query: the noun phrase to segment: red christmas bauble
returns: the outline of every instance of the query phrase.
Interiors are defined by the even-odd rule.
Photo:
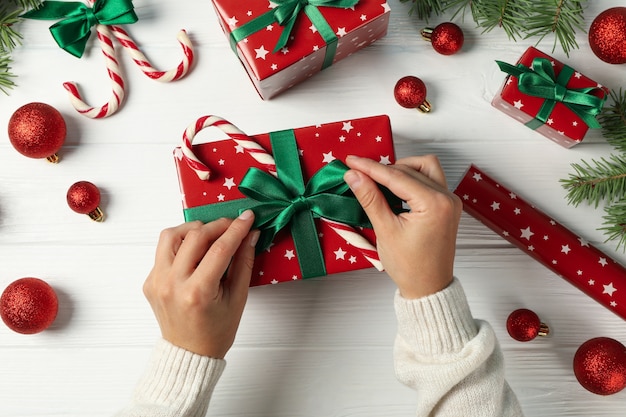
[[[99,207],[101,197],[99,189],[93,183],[86,181],[80,181],[71,185],[68,190],[66,197],[69,207],[74,211],[81,214],[87,214],[95,221],[103,221],[103,214]]]
[[[461,28],[456,24],[449,22],[438,24],[434,29],[426,28],[421,31],[423,38],[430,41],[434,50],[439,53],[445,55],[451,55],[456,53],[461,50],[464,42],[464,34]]]
[[[600,395],[608,395],[616,393],[620,391],[626,387],[626,347],[621,343],[614,339],[606,337],[599,337],[588,340],[580,346],[575,354],[573,361],[573,369],[576,377],[579,382],[584,388],[593,393]]]
[[[32,334],[40,332],[48,328],[54,321],[57,315],[58,309],[58,301],[56,293],[51,286],[44,281],[37,278],[28,277],[19,279],[9,284],[0,297],[0,315],[5,324],[11,329],[18,333],[27,334]]]
[[[16,150],[23,155],[32,158],[47,158],[51,162],[57,162],[58,158],[56,154],[63,144],[66,137],[66,124],[61,114],[53,107],[45,103],[34,102],[25,105],[17,109],[10,118],[8,126],[8,135],[11,143]]]
[[[514,311],[508,316],[506,326],[509,335],[514,339],[522,342],[526,342],[534,339],[539,335],[546,336],[549,331],[547,326],[543,324],[537,314],[528,309],[519,309]]]
[[[430,103],[428,103],[426,96],[427,91],[426,86],[420,78],[413,76],[406,76],[398,80],[394,88],[394,97],[398,104],[406,108],[416,108],[424,112],[430,111]]]
[[[588,35],[591,49],[596,56],[603,61],[612,64],[622,64],[626,63],[626,7],[615,7],[606,10],[598,15],[591,24]]]

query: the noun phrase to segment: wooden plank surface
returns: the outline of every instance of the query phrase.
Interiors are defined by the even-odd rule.
[[[15,152],[6,139],[0,142],[0,287],[26,275],[45,279],[57,289],[61,301],[58,319],[49,331],[25,337],[0,326],[0,415],[10,417],[109,416],[126,403],[160,332],[140,288],[150,268],[159,230],[183,221],[172,152],[187,125],[203,114],[220,114],[251,134],[370,115],[389,114],[398,156],[438,153],[453,187],[471,162],[624,264],[626,257],[596,229],[602,224],[602,209],[567,206],[559,180],[569,175],[571,163],[609,155],[612,150],[596,130],[589,133],[583,144],[567,151],[490,107],[490,102],[504,78],[493,60],[514,62],[533,41],[509,41],[499,29],[483,35],[469,19],[461,23],[467,39],[462,53],[447,57],[437,55],[418,33],[427,24],[407,15],[409,5],[390,0],[392,13],[388,36],[269,102],[260,100],[226,42],[209,1],[136,0],[135,5],[140,21],[127,29],[157,67],[172,67],[182,57],[174,35],[185,27],[196,49],[197,62],[188,77],[173,84],[159,84],[143,76],[125,53],[119,56],[127,84],[127,98],[119,113],[105,120],[88,120],[73,111],[60,84],[76,80],[88,101],[98,105],[108,100],[110,88],[97,42],[90,42],[86,56],[79,60],[59,50],[49,34],[46,22],[27,21],[19,25],[25,41],[13,54],[18,87],[0,101],[0,125],[6,126],[14,109],[31,101],[45,101],[60,110],[68,123],[68,137],[57,166],[25,158]],[[227,357],[229,364],[215,392],[209,416],[355,417],[412,415],[418,397],[395,380],[391,361],[396,322],[392,307],[393,283],[383,274],[371,270],[252,289],[235,346]],[[622,416],[626,410],[624,392],[604,398],[587,392],[576,382],[570,365],[577,346],[593,336],[609,336],[626,343],[625,322],[464,213],[459,234],[455,274],[462,280],[475,316],[493,323],[505,355],[508,379],[529,416]],[[567,57],[558,48],[553,55],[613,89],[625,85],[626,67],[604,64],[591,53],[585,34],[578,33],[579,48]],[[70,211],[65,202],[66,189],[77,180],[90,180],[101,188],[107,220],[99,225]],[[535,310],[554,330],[551,337],[524,344],[511,340],[503,326],[509,312],[521,306]],[[426,115],[398,107],[393,98],[393,86],[401,76],[412,74],[425,80],[434,111]],[[621,1],[588,2],[585,27],[602,11]],[[552,50],[551,38],[538,46],[547,52]],[[430,27],[451,17],[432,18]]]

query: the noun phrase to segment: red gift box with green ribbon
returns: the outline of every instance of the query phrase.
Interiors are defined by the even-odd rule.
[[[343,162],[349,154],[371,158],[385,164],[392,164],[395,160],[390,122],[388,116],[375,116],[248,136],[228,122],[216,116],[204,116],[188,127],[183,136],[183,145],[175,149],[174,154],[181,192],[185,220],[207,222],[223,217],[234,218],[248,208],[255,212],[255,227],[261,230],[251,284],[253,286],[310,278],[359,269],[375,267],[382,270],[375,248],[375,235],[362,208],[343,180],[343,175],[348,168]],[[231,138],[192,145],[191,141],[198,131],[209,126],[218,127]],[[400,200],[386,192],[391,207],[397,211],[403,210]]]
[[[386,0],[257,0],[247,1],[213,0],[220,24],[262,99],[271,98],[384,36],[388,27],[390,10]]]
[[[502,71],[508,74],[502,87],[491,102],[493,106],[564,147],[569,148],[581,142],[589,129],[601,127],[596,118],[603,106],[609,90],[590,78],[533,47],[529,47],[515,65],[496,61]]]

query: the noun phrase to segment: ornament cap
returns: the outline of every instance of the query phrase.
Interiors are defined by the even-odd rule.
[[[60,159],[58,155],[55,153],[51,155],[47,157],[46,156],[46,160],[51,163],[56,164],[58,163]]]
[[[538,332],[538,336],[545,337],[549,335],[550,334],[550,330],[548,325],[542,322],[541,324],[540,322],[540,327]]]
[[[416,107],[417,109],[418,110],[423,113],[427,113],[431,112],[432,108],[432,106],[428,100],[426,99],[424,99],[423,103]]]
[[[432,42],[432,36],[434,29],[430,27],[426,27],[426,28],[421,29],[420,33],[423,39],[426,41]]]
[[[103,222],[105,217],[103,211],[99,208],[101,207],[96,207],[96,209],[88,213],[89,218],[94,221],[97,222]]]

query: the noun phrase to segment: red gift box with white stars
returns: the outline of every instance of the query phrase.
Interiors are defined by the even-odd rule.
[[[390,9],[386,0],[361,0],[350,8],[321,6],[317,8],[325,20],[325,29],[317,28],[304,10],[298,14],[286,45],[274,52],[276,46],[285,27],[274,21],[268,21],[263,15],[276,9],[279,3],[289,3],[285,1],[275,3],[267,0],[235,1],[229,0],[213,0],[213,4],[223,30],[261,97],[267,99],[273,97],[319,72],[319,71],[357,51],[386,35],[389,21]],[[255,31],[239,40],[233,36],[234,31],[256,20],[260,25],[253,24]],[[319,32],[333,34],[336,41],[336,51],[326,60],[329,45]]]
[[[522,197],[501,185],[478,168],[472,164],[454,192],[462,199],[465,211],[483,223],[508,241],[601,304],[626,320],[626,269],[610,257],[526,201]]]
[[[321,168],[336,158],[344,162],[347,155],[354,155],[371,158],[384,164],[395,163],[395,157],[389,116],[380,115],[292,129],[300,156],[300,162],[305,183]],[[231,138],[192,145],[194,154],[212,170],[209,180],[201,180],[185,161],[180,146],[173,151],[182,197],[183,209],[199,207],[245,198],[238,186],[250,167],[264,167]],[[306,255],[297,253],[290,231],[286,228],[278,232],[270,248],[258,254],[255,261],[251,286],[271,284],[302,279],[298,257]],[[316,218],[315,222],[327,274],[331,274],[372,267],[372,263],[365,258],[362,253],[350,244],[326,223]],[[271,154],[270,133],[248,136]],[[354,227],[356,231],[371,244],[375,246],[375,236],[372,229]]]
[[[570,148],[580,143],[588,132],[589,126],[577,115],[561,102],[557,102],[545,123],[534,130],[565,148]],[[544,99],[522,93],[518,86],[518,78],[508,74],[503,85],[491,102],[494,107],[524,124],[531,122],[535,117],[544,103]],[[575,89],[596,88],[593,94],[601,98],[608,94],[608,89],[580,72],[574,71],[572,75],[567,82],[566,88]],[[545,58],[551,62],[555,75],[558,76],[565,64],[533,47],[529,47],[520,58],[517,63],[530,68],[535,58]]]

